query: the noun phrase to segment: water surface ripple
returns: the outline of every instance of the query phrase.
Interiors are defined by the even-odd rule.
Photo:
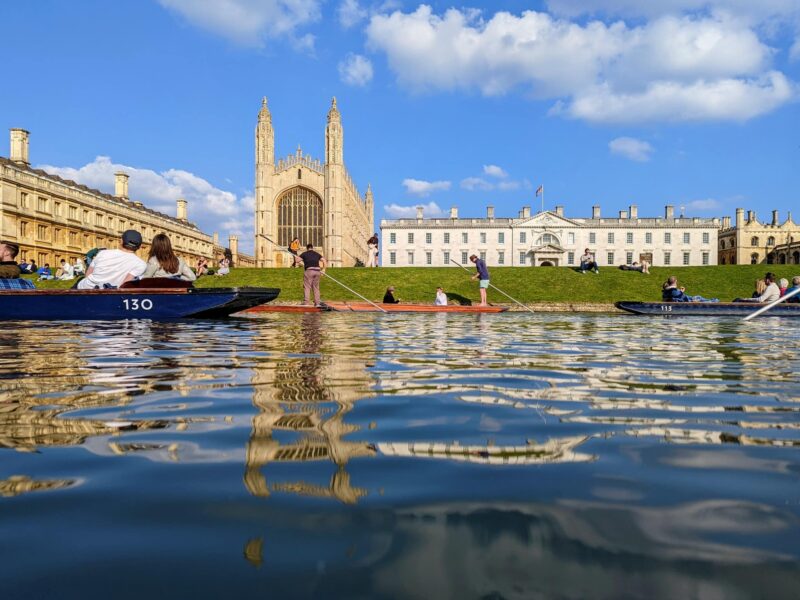
[[[0,597],[197,598],[269,593],[273,597],[368,598],[705,598],[800,598],[800,362],[795,326],[774,317],[748,324],[726,319],[650,319],[610,315],[514,315],[423,314],[359,315],[315,314],[176,323],[5,323],[0,333],[0,549]]]

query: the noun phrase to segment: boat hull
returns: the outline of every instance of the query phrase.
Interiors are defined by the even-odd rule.
[[[377,303],[377,306],[364,302],[338,302],[333,301],[324,303],[323,307],[319,307],[300,305],[267,305],[255,307],[245,311],[249,314],[267,312],[321,312],[325,311],[340,312],[382,312],[379,306],[386,312],[397,313],[406,313],[410,312],[419,313],[498,313],[507,311],[509,307],[495,306],[470,306],[450,305],[444,306],[413,304],[387,304]]]
[[[614,303],[616,307],[631,313],[642,315],[681,316],[729,316],[744,317],[766,305],[758,303],[718,303],[684,302],[667,303],[663,302],[645,302],[622,301]],[[763,316],[800,317],[800,303],[784,303],[775,306]]]
[[[41,321],[64,320],[169,319],[192,318],[221,318],[275,299],[281,290],[270,288],[247,288],[163,289],[150,289],[76,290],[26,290],[0,291],[0,320],[32,320]]]

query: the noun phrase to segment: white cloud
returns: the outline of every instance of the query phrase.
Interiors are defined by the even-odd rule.
[[[745,22],[723,13],[688,16],[665,15],[633,27],[621,21],[609,24],[598,21],[576,22],[529,10],[518,16],[502,11],[484,20],[478,11],[450,9],[440,15],[424,4],[411,13],[374,14],[367,28],[368,46],[384,53],[400,84],[415,92],[477,89],[486,95],[502,95],[520,87],[530,90],[534,97],[558,100],[554,113],[595,121],[630,122],[653,120],[744,120],[771,111],[787,101],[796,93],[795,87],[781,72],[769,70],[775,51],[761,41],[755,31]],[[602,102],[610,102],[613,108],[605,111]]]
[[[161,5],[179,14],[191,24],[226,38],[237,44],[261,47],[265,40],[285,36],[296,43],[299,48],[313,47],[314,37],[308,34],[296,38],[295,33],[298,28],[320,20],[320,0],[158,0]]]
[[[223,243],[227,238],[227,234],[232,233],[244,236],[240,244],[243,251],[249,251],[252,247],[251,239],[253,230],[254,197],[250,194],[240,198],[232,192],[219,189],[203,178],[181,169],[169,169],[161,172],[115,163],[108,156],[97,156],[95,160],[78,168],[41,165],[37,167],[49,173],[113,194],[114,190],[115,172],[123,171],[129,174],[129,191],[131,199],[141,201],[146,207],[172,216],[176,215],[176,199],[181,198],[188,200],[188,214],[190,221],[196,223],[201,230],[207,233],[219,230]]]
[[[398,218],[412,218],[416,217],[417,211],[417,206],[422,206],[424,216],[431,218],[444,216],[445,212],[434,202],[429,202],[428,204],[420,205],[405,206],[396,204],[385,205],[384,210],[389,217]]]
[[[347,29],[352,27],[366,18],[368,14],[366,10],[362,8],[357,0],[343,0],[340,4],[337,10],[338,19],[341,26]]]
[[[508,173],[500,167],[496,165],[484,165],[483,170],[484,174],[494,177],[499,178],[506,178],[508,175]]]
[[[710,199],[701,199],[695,200],[688,202],[685,206],[686,209],[697,211],[707,211],[718,210],[722,208],[722,203],[717,200],[708,198]]]
[[[445,191],[450,189],[451,185],[451,181],[429,181],[405,178],[402,183],[408,193],[412,195],[426,196],[435,191]]]
[[[621,137],[613,139],[609,142],[608,146],[611,152],[637,162],[644,162],[649,161],[654,149],[648,142],[629,137]]]
[[[461,188],[470,191],[488,191],[494,189],[494,185],[482,178],[478,177],[469,177],[462,180],[460,183]]]
[[[346,84],[359,87],[365,86],[373,78],[373,69],[372,64],[369,59],[361,55],[349,53],[339,64],[338,67],[340,78]]]

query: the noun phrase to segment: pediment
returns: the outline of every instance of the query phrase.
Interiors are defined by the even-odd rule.
[[[531,218],[517,220],[514,224],[515,227],[578,227],[577,223],[550,211],[546,211],[532,216]]]
[[[546,244],[544,245],[535,247],[531,249],[531,253],[532,252],[540,254],[545,253],[562,253],[566,251],[565,248],[555,244]]]

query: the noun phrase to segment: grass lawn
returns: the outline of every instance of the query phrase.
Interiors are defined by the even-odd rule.
[[[670,275],[676,275],[689,294],[729,301],[738,296],[749,297],[753,291],[755,280],[769,271],[788,279],[800,274],[800,265],[727,265],[719,266],[667,268],[652,266],[650,275],[623,271],[616,268],[602,268],[599,275],[588,273],[583,275],[571,268],[495,267],[490,269],[492,283],[518,300],[526,303],[545,302],[596,302],[609,303],[619,300],[660,300],[661,283]],[[330,275],[373,301],[380,301],[388,285],[396,286],[395,294],[401,301],[433,303],[436,286],[442,286],[451,300],[478,302],[478,283],[469,280],[470,273],[455,267],[361,268],[330,269]],[[278,301],[302,300],[302,269],[233,269],[230,275],[222,277],[211,276],[199,278],[196,287],[276,287],[282,290]],[[358,298],[329,279],[323,278],[321,288],[323,300],[353,300]],[[40,288],[69,288],[72,282],[49,282],[36,282]],[[489,301],[495,303],[510,303],[505,297],[490,288]]]

